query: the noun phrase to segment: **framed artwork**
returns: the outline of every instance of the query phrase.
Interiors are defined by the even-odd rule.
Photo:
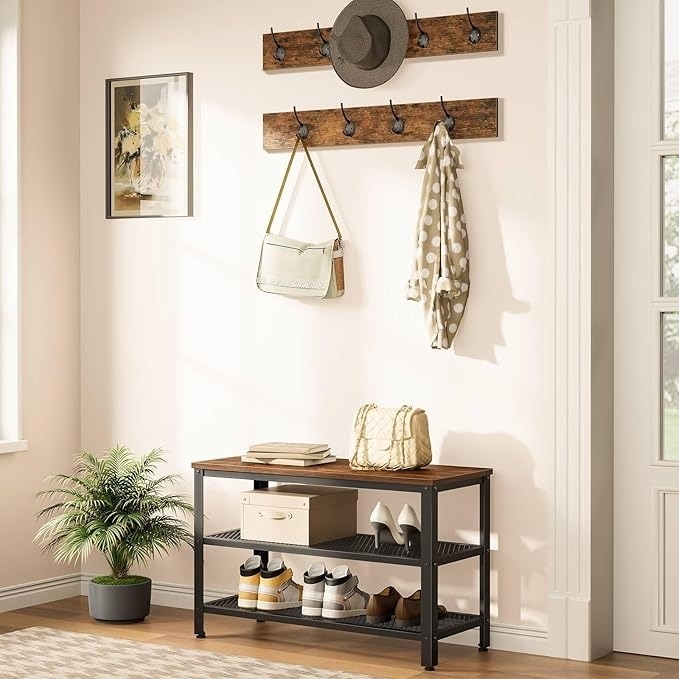
[[[177,73],[106,80],[106,218],[112,218],[192,216],[192,72]]]

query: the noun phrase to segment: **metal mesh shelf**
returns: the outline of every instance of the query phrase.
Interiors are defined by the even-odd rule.
[[[367,622],[365,616],[360,616],[338,620],[312,616],[303,616],[300,608],[289,609],[278,612],[269,612],[240,608],[237,604],[238,596],[231,596],[204,603],[205,612],[263,620],[283,622],[318,627],[326,627],[386,636],[394,636],[414,639],[420,637],[420,625],[405,627],[397,627],[393,621],[389,622],[373,624]],[[481,615],[454,612],[450,612],[444,617],[439,619],[437,637],[442,638],[479,626],[482,620]]]
[[[238,528],[205,536],[205,544],[286,552],[324,555],[332,553],[333,557],[410,565],[421,565],[419,545],[409,554],[405,546],[385,544],[375,549],[373,535],[361,534],[309,546],[254,541],[242,539]],[[480,555],[482,551],[481,545],[438,541],[436,564],[440,565]]]

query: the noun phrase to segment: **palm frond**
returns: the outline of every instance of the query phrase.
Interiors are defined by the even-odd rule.
[[[74,474],[54,474],[45,479],[53,486],[36,493],[36,498],[51,500],[50,504],[39,511],[36,517],[46,520],[36,533],[35,539],[41,543],[44,551],[51,552],[56,562],[70,562],[86,559],[94,550],[102,553],[115,577],[124,577],[135,564],[146,564],[155,556],[163,555],[183,544],[193,546],[193,537],[182,517],[192,514],[194,508],[185,496],[163,492],[165,488],[178,482],[182,477],[177,474],[157,476],[157,468],[164,460],[164,451],[156,448],[138,458],[127,447],[117,445],[98,457],[84,450],[74,459]]]

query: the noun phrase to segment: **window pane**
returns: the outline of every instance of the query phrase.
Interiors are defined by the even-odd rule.
[[[663,416],[663,432],[662,459],[679,461],[679,312],[662,314],[663,347],[662,355],[663,367],[663,397],[664,401]]]
[[[664,101],[665,139],[679,139],[679,0],[664,0]]]
[[[663,292],[664,296],[679,297],[679,156],[667,156],[663,158],[664,204],[663,208],[664,254],[664,271]]]

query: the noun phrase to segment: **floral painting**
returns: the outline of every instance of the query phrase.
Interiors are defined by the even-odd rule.
[[[107,218],[192,216],[191,122],[192,73],[177,73],[173,74],[107,80]]]

